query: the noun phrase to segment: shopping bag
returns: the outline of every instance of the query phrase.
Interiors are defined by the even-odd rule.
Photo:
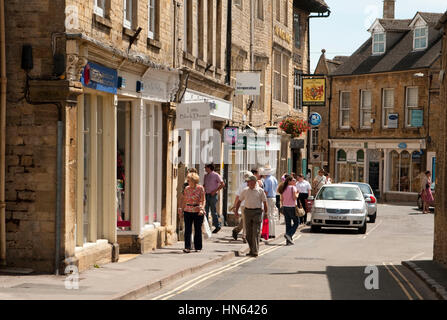
[[[207,217],[205,215],[202,226],[202,230],[203,236],[205,240],[211,238],[212,234],[210,229]]]
[[[269,220],[268,218],[264,218],[263,221],[261,237],[268,241],[269,238]]]

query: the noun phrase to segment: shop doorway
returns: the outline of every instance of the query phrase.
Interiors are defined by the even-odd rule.
[[[117,226],[120,230],[125,231],[130,230],[131,223],[130,218],[130,191],[131,185],[130,181],[131,173],[131,168],[130,164],[131,158],[131,103],[129,102],[119,101],[117,109],[117,187]]]
[[[377,198],[380,198],[380,162],[376,161],[372,161],[374,162],[369,162],[369,183],[373,191]]]

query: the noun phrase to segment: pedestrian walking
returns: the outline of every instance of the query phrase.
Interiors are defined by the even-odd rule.
[[[325,173],[323,169],[318,170],[318,174],[315,178],[312,183],[312,190],[314,194],[312,195],[316,196],[316,195],[321,188],[322,186],[326,184],[326,177],[324,176],[324,172]]]
[[[272,168],[268,165],[266,165],[263,170],[263,175],[266,176],[264,183],[264,189],[267,199],[269,211],[267,212],[269,221],[269,238],[275,238],[275,221],[279,221],[279,215],[276,209],[276,192],[278,187],[278,183],[277,179],[273,176],[273,172]]]
[[[267,217],[268,208],[266,195],[263,189],[260,188],[257,182],[257,178],[254,176],[250,176],[247,181],[248,187],[241,192],[239,199],[234,210],[235,215],[238,215],[238,211],[242,201],[245,201],[245,210],[244,208],[245,222],[246,238],[249,245],[250,251],[247,256],[258,257],[259,247],[260,229],[263,217]],[[263,213],[262,206],[264,206],[264,215]]]
[[[185,189],[181,205],[178,210],[179,215],[184,218],[185,228],[184,236],[185,240],[185,247],[183,252],[190,253],[191,249],[191,243],[192,227],[194,224],[194,247],[197,253],[202,250],[202,226],[204,219],[205,209],[204,211],[205,195],[204,187],[198,184],[200,179],[197,173],[190,173],[187,177],[188,186]]]
[[[311,176],[311,170],[309,169],[307,170],[306,179],[309,183],[310,182],[312,181],[311,178],[312,174]]]
[[[242,201],[240,206],[241,212],[241,217],[238,224],[232,231],[232,235],[235,241],[236,239],[237,241],[237,237],[240,232],[243,231],[243,233],[242,237],[244,244],[246,241],[246,234],[244,224],[245,219],[244,218],[245,201]],[[237,190],[236,195],[235,201],[233,207],[229,210],[231,211],[235,208],[240,196],[240,195],[244,189],[248,187],[247,181],[250,176],[253,176],[252,172],[248,171],[246,171],[243,176],[244,180],[240,185],[239,189]]]
[[[296,181],[293,176],[289,176],[278,186],[278,191],[281,195],[281,202],[285,219],[286,225],[286,232],[284,236],[286,239],[287,245],[293,245],[293,237],[299,225],[299,219],[296,215],[296,208],[298,196],[298,191],[296,187]]]
[[[205,208],[207,219],[209,216],[209,212],[211,211],[212,218],[215,229],[214,229],[213,233],[218,233],[221,229],[221,223],[219,220],[219,216],[217,212],[218,193],[225,185],[220,175],[214,171],[215,169],[214,164],[206,164],[205,169],[206,173],[204,177],[204,183],[206,203]]]
[[[264,187],[264,183],[261,175],[258,170],[259,169],[252,169],[251,172],[254,176],[256,176],[259,187],[263,189]]]
[[[297,203],[298,207],[302,208],[305,210],[305,214],[300,221],[301,224],[306,224],[307,220],[307,216],[308,210],[306,201],[311,193],[312,188],[311,187],[310,183],[304,179],[304,176],[300,174],[297,181],[296,186],[299,193],[298,200],[297,198]]]
[[[332,180],[330,176],[329,172],[325,172],[324,175],[326,179],[326,184],[332,184]]]
[[[430,213],[430,204],[433,203],[434,199],[431,189],[431,172],[426,170],[425,175],[422,179],[421,188],[421,198],[423,202],[423,214],[427,214]]]

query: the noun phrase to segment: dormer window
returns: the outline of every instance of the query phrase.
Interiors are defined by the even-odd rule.
[[[414,44],[413,46],[414,50],[422,50],[427,48],[428,44],[428,28],[426,27],[418,27],[414,29]]]
[[[374,33],[373,36],[373,54],[383,54],[385,51],[385,33]]]

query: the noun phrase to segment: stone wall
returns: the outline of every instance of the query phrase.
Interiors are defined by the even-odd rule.
[[[447,105],[447,79],[445,74],[447,71],[447,23],[443,27],[444,31],[442,53],[442,70],[444,70],[444,76],[441,84],[440,97],[440,105],[442,112],[437,113],[441,123],[439,134],[439,139],[437,161],[437,169],[436,176],[437,180],[436,187],[435,211],[434,244],[434,260],[447,266],[447,207],[446,184],[447,174],[446,176],[447,156],[447,115],[446,111]]]

